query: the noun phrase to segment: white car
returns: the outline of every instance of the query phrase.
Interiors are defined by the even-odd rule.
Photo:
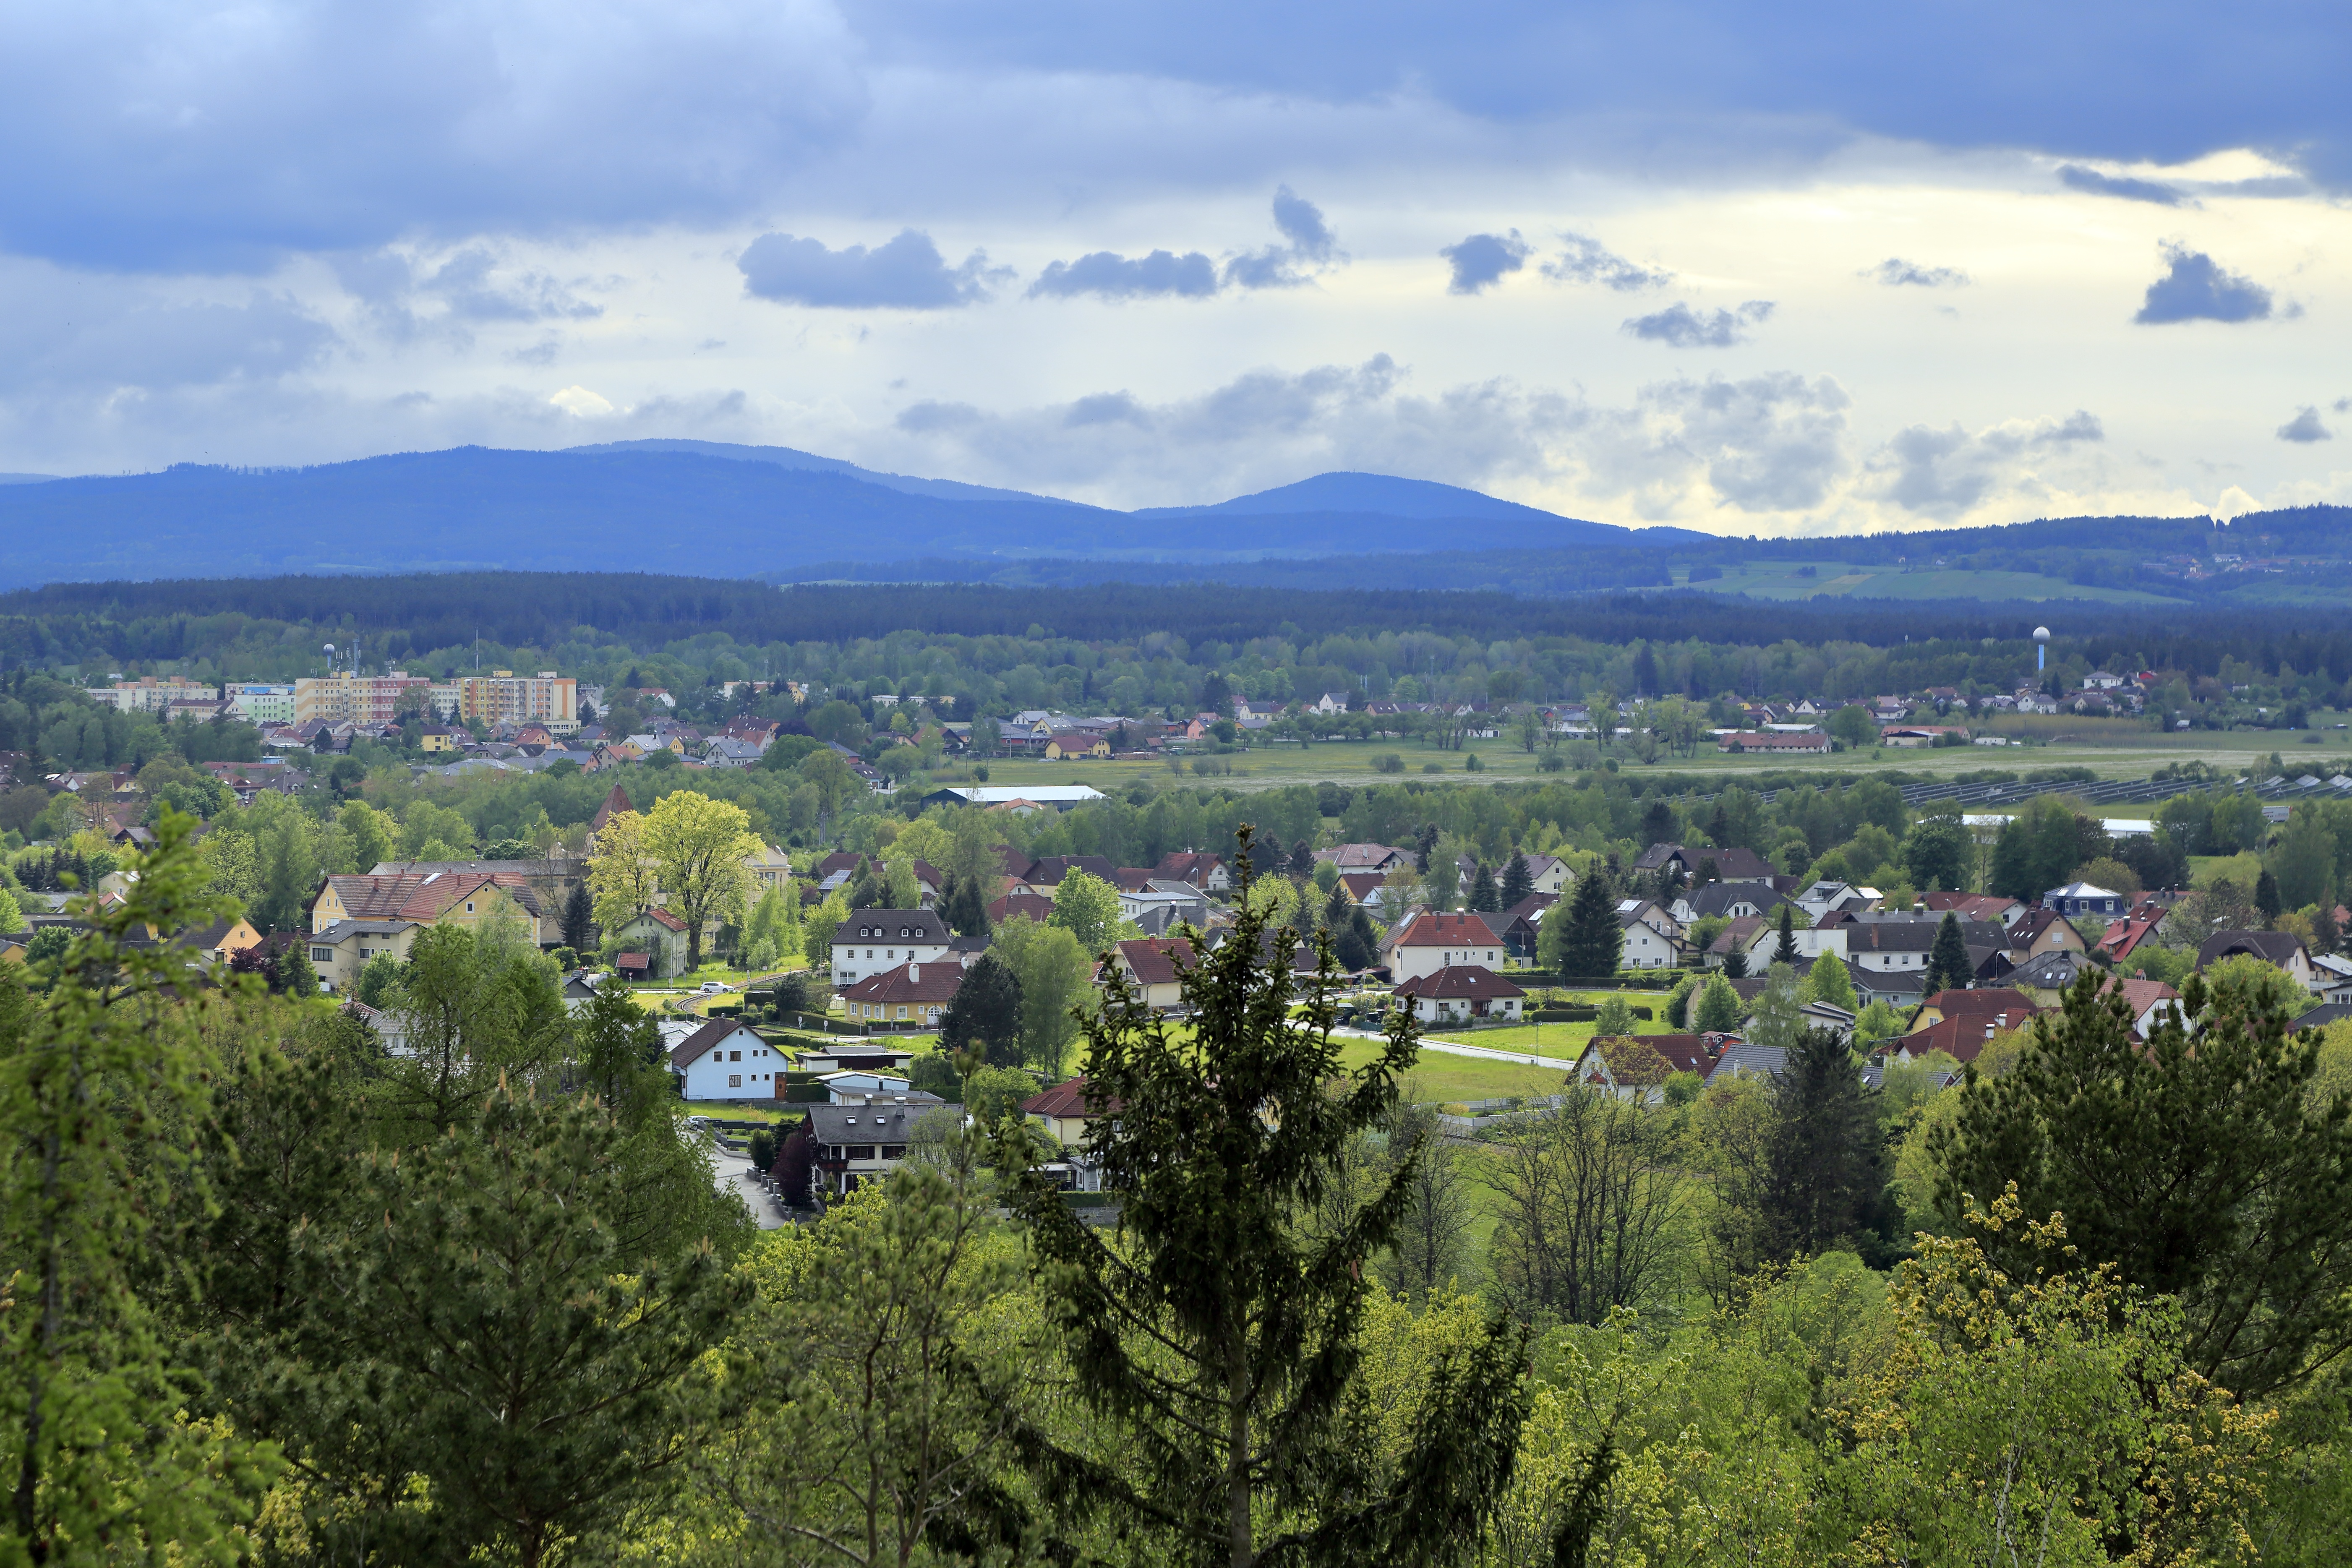
[[[704,982],[698,989],[700,994],[709,994],[730,993],[733,988],[725,983],[712,980]]]

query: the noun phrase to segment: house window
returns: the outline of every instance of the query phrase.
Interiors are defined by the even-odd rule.
[[[315,963],[331,963],[335,956],[332,947],[314,946],[310,951],[311,961]]]
[[[475,912],[475,904],[471,901],[467,901],[465,908],[467,912]]]
[[[738,1074],[729,1076],[729,1088],[739,1088],[742,1086],[741,1075]]]
[[[740,1050],[738,1050],[730,1053],[730,1060],[740,1062],[742,1058]]]

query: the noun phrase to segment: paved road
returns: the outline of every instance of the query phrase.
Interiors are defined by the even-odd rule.
[[[720,1191],[740,1195],[762,1229],[781,1228],[788,1223],[783,1211],[768,1192],[751,1178],[751,1166],[748,1157],[735,1154],[714,1143],[710,1148],[717,1188]]]
[[[1574,1066],[1572,1058],[1515,1052],[1424,1038],[1419,1043],[1422,1050],[1473,1058],[1540,1067],[1552,1067],[1565,1072]],[[1334,1035],[1378,1042],[1386,1038],[1381,1033],[1335,1027]]]

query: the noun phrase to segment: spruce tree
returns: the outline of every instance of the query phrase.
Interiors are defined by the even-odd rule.
[[[273,988],[299,998],[307,998],[318,994],[320,987],[318,975],[309,958],[307,947],[299,932],[281,952],[277,971],[277,984]]]
[[[1767,1178],[1762,1194],[1762,1260],[1776,1262],[1819,1253],[1841,1243],[1858,1243],[1866,1261],[1877,1262],[1887,1244],[1886,1159],[1874,1093],[1863,1084],[1860,1064],[1835,1030],[1814,1028],[1799,1036],[1771,1087],[1773,1115]]]
[[[1289,941],[1274,938],[1244,897],[1230,940],[1198,957],[1181,983],[1188,1020],[1171,1026],[1116,978],[1087,1027],[1091,1092],[1121,1109],[1097,1122],[1087,1145],[1123,1208],[1117,1245],[1077,1219],[1051,1181],[1032,1169],[1033,1143],[1013,1125],[1000,1130],[998,1153],[1012,1207],[1029,1223],[1045,1314],[1065,1342],[1070,1394],[1097,1431],[1081,1448],[1067,1420],[1027,1426],[1015,1444],[1056,1521],[1100,1517],[1160,1546],[1155,1558],[1194,1563],[1423,1562],[1452,1555],[1477,1536],[1507,1480],[1527,1403],[1521,1333],[1500,1321],[1431,1373],[1432,1387],[1391,1438],[1356,1420],[1361,1320],[1373,1262],[1397,1240],[1419,1160],[1410,1145],[1362,1204],[1338,1224],[1306,1226],[1364,1133],[1389,1121],[1417,1047],[1413,1020],[1399,1013],[1376,1060],[1350,1071],[1331,1035],[1340,976],[1327,939],[1295,1017]],[[1250,881],[1244,827],[1242,887]]]
[[[992,1067],[1019,1067],[1024,1058],[1022,1020],[1023,998],[1021,984],[1011,964],[992,952],[983,953],[965,973],[941,1017],[939,1037],[940,1049],[951,1057],[968,1050],[981,1053]]]
[[[1793,906],[1783,902],[1780,909],[1778,923],[1778,937],[1772,962],[1776,964],[1796,965],[1801,959],[1801,953],[1794,935],[1793,925]]]
[[[1499,909],[1499,893],[1490,869],[1482,859],[1475,863],[1465,902],[1465,908],[1474,912],[1494,912]]]
[[[2269,867],[2264,867],[2258,875],[2253,894],[2254,903],[2263,921],[2265,929],[2274,929],[2283,910],[2282,893],[2276,878]]]
[[[1507,910],[1515,909],[1533,893],[1532,879],[1525,855],[1515,851],[1505,868],[1498,896],[1498,909]]]
[[[593,951],[593,900],[584,881],[575,883],[566,900],[562,919],[562,942],[579,954]]]
[[[1727,979],[1740,979],[1748,977],[1749,963],[1748,952],[1736,946],[1726,953],[1721,972]]]
[[[1946,911],[1940,922],[1923,978],[1923,998],[1947,989],[1966,989],[1972,984],[1974,973],[1956,911]]]
[[[1577,979],[1597,979],[1615,976],[1622,955],[1623,932],[1616,918],[1609,880],[1596,867],[1577,880],[1575,892],[1566,905],[1554,904],[1543,921],[1541,947],[1550,950],[1544,959],[1563,982]]]

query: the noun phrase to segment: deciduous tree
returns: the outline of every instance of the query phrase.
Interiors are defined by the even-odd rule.
[[[761,852],[761,845],[749,831],[749,815],[738,805],[683,790],[664,796],[644,821],[644,851],[655,860],[669,910],[687,923],[688,971],[700,966],[705,923],[717,920],[740,921],[750,880],[743,860]]]

